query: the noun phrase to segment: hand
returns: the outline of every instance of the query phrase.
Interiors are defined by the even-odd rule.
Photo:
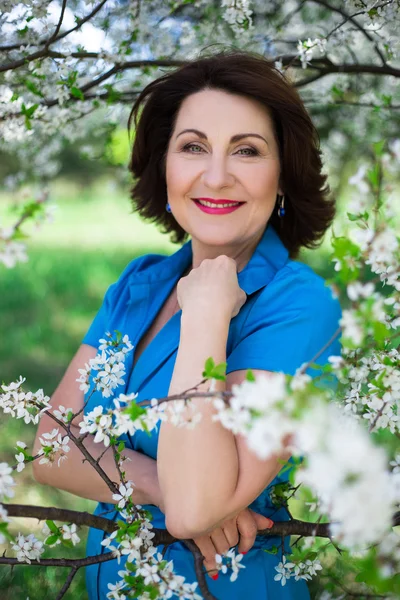
[[[230,548],[239,544],[238,549],[239,553],[246,553],[252,548],[258,531],[273,527],[273,521],[262,515],[247,508],[240,512],[237,516],[227,520],[219,527],[215,529],[209,534],[200,536],[193,539],[204,557],[204,565],[209,576],[218,574],[215,558],[215,553],[222,554],[227,552]]]
[[[213,259],[204,259],[199,267],[192,270],[187,276],[180,279],[177,286],[177,298],[182,311],[191,310],[197,315],[206,311],[225,316],[230,320],[238,314],[247,297],[245,292],[239,287],[237,275],[237,265],[235,260],[225,255],[221,255]]]

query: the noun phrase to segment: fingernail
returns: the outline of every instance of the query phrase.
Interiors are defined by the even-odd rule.
[[[219,576],[218,572],[217,574],[211,576],[213,580],[217,580]]]
[[[270,520],[270,522],[267,528],[272,528],[274,525],[274,521]]]
[[[247,554],[248,551],[244,552],[242,552],[243,555]]]

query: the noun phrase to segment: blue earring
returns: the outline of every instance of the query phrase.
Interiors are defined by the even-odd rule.
[[[279,217],[283,217],[285,214],[284,202],[285,196],[283,196],[285,195],[281,196],[281,200],[280,207],[278,209],[278,215]]]
[[[166,206],[166,211],[170,213],[172,212],[171,207],[169,203],[167,203]]]

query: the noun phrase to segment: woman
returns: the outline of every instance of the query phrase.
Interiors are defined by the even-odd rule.
[[[95,355],[105,332],[117,330],[128,335],[135,348],[127,358],[125,383],[116,389],[114,394],[138,392],[137,400],[159,398],[192,388],[201,381],[205,360],[211,355],[216,363],[227,362],[227,382],[218,382],[218,389],[228,389],[244,380],[248,368],[257,376],[278,370],[291,374],[320,351],[336,332],[341,314],[340,305],[322,279],[311,268],[295,260],[301,247],[315,247],[333,220],[336,210],[323,174],[317,133],[297,92],[279,71],[262,56],[238,51],[229,51],[192,61],[150,83],[137,98],[128,121],[135,120],[135,136],[129,168],[135,179],[131,194],[135,209],[145,218],[160,224],[176,243],[186,242],[173,256],[147,254],[130,262],[117,282],[108,289],[102,305],[52,399],[53,407],[68,394],[76,411],[84,404],[83,394],[76,391],[76,370]],[[150,436],[142,431],[122,438],[127,448],[126,478],[135,482],[132,500],[151,511],[153,527],[166,528],[178,538],[193,538],[204,556],[209,590],[219,600],[251,598],[303,600],[310,598],[305,580],[289,579],[284,587],[275,578],[282,555],[281,538],[256,536],[258,530],[289,517],[285,507],[277,508],[270,499],[274,484],[289,480],[287,471],[280,473],[284,455],[260,461],[241,439],[211,420],[213,407],[197,399],[194,404],[204,417],[192,431],[160,421]],[[119,519],[109,489],[74,448],[58,470],[35,467],[38,480],[99,501],[95,514]],[[125,563],[113,560],[87,568],[87,583],[90,600],[105,600]],[[179,540],[167,548],[165,558],[174,562],[174,571],[191,583],[196,581],[193,555]],[[222,553],[235,546],[238,552],[246,552],[237,581],[216,570],[215,552]],[[102,531],[90,529],[87,550],[89,556],[107,551],[101,543],[107,536]],[[95,391],[85,408],[86,414],[98,405],[113,406],[112,400]],[[316,362],[326,364],[328,356],[341,353],[338,338],[327,346]],[[114,482],[118,480],[111,453],[106,453],[100,463]],[[88,437],[86,446],[98,457],[102,449]],[[289,539],[285,539],[284,552],[290,553]],[[280,548],[278,554],[265,552],[275,546]],[[37,437],[47,428],[42,420]],[[317,372],[307,368],[307,373],[314,377]]]

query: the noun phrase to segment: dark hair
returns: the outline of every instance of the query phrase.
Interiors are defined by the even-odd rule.
[[[319,135],[296,89],[285,76],[275,67],[273,62],[256,53],[229,49],[210,56],[205,56],[189,61],[181,67],[154,80],[143,89],[133,105],[128,122],[130,132],[133,116],[135,126],[133,147],[129,163],[129,170],[135,178],[130,194],[134,211],[138,211],[141,216],[163,226],[162,233],[172,233],[171,240],[175,243],[185,242],[189,235],[166,210],[167,196],[165,173],[165,162],[168,145],[182,101],[191,94],[207,89],[219,90],[251,98],[263,104],[271,117],[279,150],[281,173],[281,185],[285,195],[285,215],[281,218],[277,215],[278,203],[269,219],[292,257],[296,258],[301,247],[315,248],[320,245],[323,236],[335,217],[335,200],[328,197],[330,189],[326,182],[327,176],[321,173],[322,166]]]

